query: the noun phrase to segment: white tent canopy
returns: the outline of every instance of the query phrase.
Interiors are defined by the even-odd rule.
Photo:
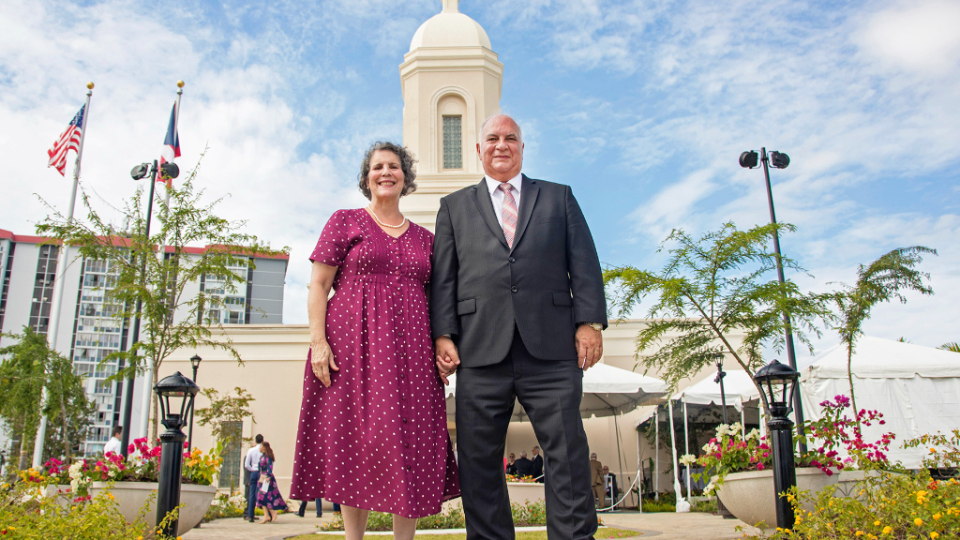
[[[900,461],[907,468],[921,468],[923,457],[929,453],[926,448],[902,449],[902,442],[924,434],[947,433],[960,427],[960,354],[917,345],[867,336],[863,336],[857,341],[852,360],[852,367],[857,404],[860,409],[877,410],[883,414],[886,425],[875,424],[864,428],[864,438],[869,441],[878,440],[882,433],[891,432],[897,435],[888,454],[891,461]],[[847,349],[842,343],[827,350],[810,366],[802,371],[801,388],[805,418],[815,419],[822,417],[822,408],[819,404],[838,395],[850,395],[847,377]]]
[[[749,401],[751,396],[757,395],[757,389],[750,375],[740,370],[727,371],[723,380],[725,401],[727,405],[735,407],[738,411],[742,411],[744,402]],[[720,385],[710,377],[686,388],[673,396],[673,400],[679,400],[687,404],[706,405],[722,405]]]
[[[607,416],[629,412],[640,406],[649,405],[662,402],[666,394],[667,383],[659,379],[599,363],[584,372],[583,385],[583,396],[580,407],[581,416],[585,418]],[[453,417],[455,412],[456,374],[449,378],[450,384],[446,389],[447,413],[449,417]],[[519,402],[516,402],[512,420],[519,421],[527,418]]]

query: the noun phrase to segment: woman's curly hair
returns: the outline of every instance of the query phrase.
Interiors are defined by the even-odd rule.
[[[404,186],[401,192],[401,196],[404,196],[415,191],[417,186],[414,181],[416,177],[415,159],[410,151],[404,147],[388,141],[378,141],[373,144],[366,153],[361,165],[361,170],[358,176],[359,189],[368,200],[371,199],[372,195],[367,182],[370,171],[370,163],[373,153],[380,150],[392,152],[397,155],[400,160],[401,168],[404,178]]]

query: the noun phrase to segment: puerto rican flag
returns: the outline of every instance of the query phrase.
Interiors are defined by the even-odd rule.
[[[169,162],[174,162],[176,158],[181,156],[181,152],[179,140],[178,131],[176,124],[177,118],[177,105],[175,101],[172,109],[168,128],[162,148],[159,163],[161,164]],[[162,177],[158,174],[157,181],[159,182],[163,181]]]
[[[63,133],[48,151],[48,167],[54,167],[64,177],[67,163],[67,153],[71,150],[78,152],[84,124],[85,108],[84,104]],[[179,148],[176,153],[179,155]]]

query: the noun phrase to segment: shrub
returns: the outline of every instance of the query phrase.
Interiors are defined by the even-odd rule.
[[[418,519],[417,530],[456,529],[465,527],[465,519],[461,505],[454,505],[444,512],[431,516]],[[511,508],[515,526],[523,526],[546,525],[545,502],[541,501],[531,501],[524,504],[512,503]],[[391,531],[393,527],[392,514],[370,511],[368,518],[366,531]],[[343,531],[343,520],[341,514],[334,514],[334,520],[317,526],[320,531]]]
[[[229,494],[225,493],[218,493],[215,497],[203,518],[203,522],[208,522],[218,519],[239,517],[243,516],[246,509],[247,502],[242,490],[236,490]]]

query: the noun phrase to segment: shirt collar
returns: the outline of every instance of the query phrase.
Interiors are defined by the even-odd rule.
[[[497,188],[502,182],[489,178],[491,177],[485,176],[486,183],[489,193],[492,195]],[[519,193],[521,191],[522,173],[516,176],[507,182]]]

